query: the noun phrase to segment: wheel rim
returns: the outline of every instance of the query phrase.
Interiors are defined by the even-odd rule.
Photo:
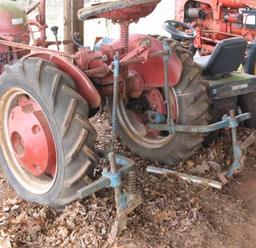
[[[12,88],[4,94],[1,100],[1,145],[8,168],[15,177],[18,182],[28,191],[35,194],[44,194],[50,191],[55,181],[57,173],[57,156],[56,147],[48,119],[39,103],[27,92],[22,89],[16,88]]]
[[[127,104],[121,96],[119,100],[118,112],[119,122],[123,129],[128,130],[124,132],[126,132],[133,141],[148,149],[155,149],[160,148],[164,146],[170,142],[175,136],[175,134],[171,134],[167,132],[156,133],[154,129],[152,133],[148,132],[150,131],[147,127],[148,122],[144,120],[141,122],[141,116],[130,108],[127,107]],[[171,107],[172,118],[173,118],[177,124],[179,120],[179,108],[178,103],[177,96],[174,89],[170,89]],[[152,110],[151,108],[147,110]],[[157,135],[154,135],[154,131],[155,133]]]

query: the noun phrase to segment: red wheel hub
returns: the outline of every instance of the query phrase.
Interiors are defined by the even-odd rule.
[[[10,114],[8,126],[9,126],[9,132],[11,144],[16,158],[21,166],[31,173],[35,176],[40,176],[44,174],[48,174],[54,177],[56,170],[56,154],[54,140],[47,120],[39,104],[32,100],[24,96],[18,100],[18,105],[13,108]]]
[[[150,105],[150,107],[152,110],[165,116],[167,115],[167,112],[165,100],[159,89],[152,89],[148,91],[147,91],[145,95]],[[178,119],[178,107],[177,102],[175,97],[174,92],[170,91],[171,111],[171,116],[175,123]],[[152,137],[157,137],[160,133],[160,131],[155,130],[147,128],[147,136]]]

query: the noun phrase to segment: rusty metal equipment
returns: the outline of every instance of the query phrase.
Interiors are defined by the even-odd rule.
[[[250,137],[241,145],[239,145],[237,135],[237,130],[239,123],[251,118],[250,113],[246,113],[236,116],[236,112],[232,109],[228,115],[223,116],[222,121],[206,126],[189,126],[179,125],[165,126],[157,124],[151,124],[157,129],[164,130],[168,130],[172,132],[189,132],[196,133],[198,132],[207,133],[215,131],[226,128],[230,128],[232,133],[233,156],[234,160],[228,171],[220,176],[222,183],[217,181],[200,178],[196,176],[192,176],[170,170],[156,168],[151,166],[147,167],[147,171],[151,173],[161,174],[165,175],[174,175],[186,181],[196,183],[202,184],[210,186],[214,188],[221,189],[223,185],[228,183],[228,179],[239,173],[243,169],[244,165],[245,157],[245,153],[249,146],[256,141],[254,136]]]
[[[190,157],[203,141],[203,133],[230,127],[233,131],[235,162],[228,175],[232,176],[241,165],[241,151],[236,139],[236,130],[238,123],[249,118],[251,114],[234,112],[223,120],[211,121],[209,114],[211,109],[210,100],[224,99],[250,94],[256,90],[256,77],[252,75],[235,73],[244,56],[247,44],[244,39],[235,38],[222,43],[213,52],[214,57],[203,66],[195,63],[190,53],[176,41],[147,35],[130,34],[129,25],[150,14],[156,7],[160,0],[118,0],[90,6],[79,10],[77,15],[81,21],[96,18],[107,18],[120,25],[120,38],[106,44],[104,42],[95,49],[84,47],[78,33],[72,34],[71,40],[60,41],[58,37],[58,27],[52,27],[55,41],[46,41],[45,1],[41,0],[39,4],[32,6],[28,12],[38,9],[39,13],[35,20],[27,20],[24,14],[18,23],[20,39],[16,39],[15,33],[1,37],[0,42],[3,72],[0,78],[0,163],[10,183],[22,198],[55,208],[61,208],[73,201],[90,195],[105,187],[113,187],[117,206],[117,219],[112,232],[112,238],[125,226],[127,214],[140,204],[141,200],[136,191],[136,174],[131,161],[116,154],[115,144],[117,135],[131,151],[147,159],[172,164]],[[110,170],[104,170],[99,180],[94,179],[94,171],[100,159],[94,147],[98,135],[89,120],[104,105],[111,117],[112,127],[112,136],[111,149],[107,159],[110,164]],[[74,53],[51,50],[49,46],[54,45],[59,50],[61,44],[69,44],[76,47]],[[13,12],[14,25],[22,12],[13,1],[4,1],[3,6],[14,6],[18,9]],[[127,194],[121,192],[122,179],[126,174],[129,182]],[[232,61],[228,67],[219,67],[222,55]],[[37,27],[39,35],[32,31],[32,25]],[[236,48],[231,54],[229,48],[230,44]],[[9,18],[1,20],[3,24],[8,23]],[[6,13],[9,9],[3,7]],[[21,40],[24,35],[27,40]]]
[[[79,197],[81,200],[105,188],[110,187],[114,189],[115,196],[115,200],[117,212],[116,220],[112,228],[112,230],[109,236],[109,243],[113,243],[116,237],[120,235],[127,227],[127,222],[128,214],[132,212],[136,208],[141,205],[143,201],[140,195],[137,193],[135,165],[133,161],[120,155],[116,155],[112,152],[108,153],[105,153],[101,151],[99,156],[109,161],[110,169],[104,168],[102,173],[102,177],[98,180],[83,188],[78,191]],[[128,176],[128,185],[127,192],[122,192],[122,179],[126,176]]]
[[[135,35],[129,38],[129,24],[148,14],[153,11],[159,1],[117,1],[80,10],[79,15],[80,19],[100,17],[105,17],[120,23],[120,39],[111,44],[101,46],[97,52],[82,46],[78,46],[78,52],[73,54],[47,49],[51,45],[56,45],[59,51],[60,43],[65,44],[69,41],[62,42],[57,39],[58,27],[51,27],[55,37],[55,41],[51,42],[46,41],[45,1],[40,1],[40,3],[32,6],[28,13],[38,8],[40,13],[35,20],[28,20],[24,17],[22,29],[33,45],[21,40],[1,39],[0,44],[4,49],[10,49],[22,51],[26,56],[20,63],[21,72],[27,77],[27,81],[33,80],[27,71],[27,64],[38,59],[38,63],[34,80],[40,81],[38,77],[42,76],[41,69],[47,61],[71,77],[75,84],[77,92],[86,100],[90,108],[90,116],[100,107],[103,96],[114,99],[114,106],[120,106],[120,97],[116,97],[121,93],[125,101],[131,98],[143,100],[146,94],[148,108],[152,105],[155,109],[165,113],[164,98],[159,89],[163,83],[164,71],[161,65],[162,57],[166,52],[162,50],[162,44],[153,37],[144,35]],[[10,158],[21,163],[22,168],[33,174],[42,175],[51,171],[50,175],[54,178],[57,172],[56,167],[58,149],[51,128],[51,124],[46,125],[48,117],[38,101],[25,89],[23,97],[22,91],[12,96],[16,102],[16,97],[25,99],[26,104],[14,105],[13,108],[8,108],[8,113],[12,116],[6,126],[12,127],[12,123],[17,123],[29,117],[27,113],[31,112],[31,116],[37,116],[30,123],[23,121],[20,130],[33,130],[35,124],[39,132],[46,139],[37,146],[29,146],[35,142],[27,142],[38,132],[33,132],[29,135],[13,128],[8,131],[13,139],[9,142],[16,153]],[[170,84],[176,85],[181,77],[182,69],[182,62],[173,51],[172,63],[168,65],[170,73]],[[112,71],[116,54],[120,55],[120,72],[116,77]],[[13,56],[13,60],[3,61],[3,65],[12,65],[22,56]],[[38,159],[27,164],[27,154],[34,154],[35,151]],[[116,115],[119,111],[113,111],[113,135],[116,136]],[[68,105],[68,111],[73,111],[77,103],[75,102]],[[72,115],[66,117],[64,130],[69,123]],[[39,39],[31,28],[36,26],[39,33]],[[52,78],[52,83],[57,83],[61,76]],[[14,5],[18,8],[14,2],[5,2],[5,6]],[[143,125],[146,132],[147,131],[142,119],[136,124]],[[151,71],[152,66],[157,67],[158,73]],[[55,159],[48,159],[42,154],[47,154]],[[57,89],[51,89],[52,98]],[[154,129],[144,135],[150,136]],[[159,139],[155,133],[153,139]],[[115,98],[111,96],[114,89]],[[42,117],[38,118],[38,112]],[[7,153],[13,154],[13,150]],[[6,72],[10,71],[7,66]],[[113,85],[117,86],[115,91]],[[67,132],[63,131],[62,136]],[[133,113],[136,118],[137,113]]]

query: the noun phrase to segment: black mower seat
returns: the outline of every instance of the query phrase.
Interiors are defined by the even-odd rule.
[[[234,38],[226,39],[218,43],[215,48],[212,54],[208,56],[202,56],[193,58],[195,62],[201,66],[203,70],[203,74],[206,76],[213,76],[229,74],[234,71],[236,71],[243,62],[245,58],[245,54],[247,46],[247,41],[239,36]]]

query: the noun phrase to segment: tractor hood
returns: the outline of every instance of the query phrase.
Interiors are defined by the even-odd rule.
[[[9,0],[0,0],[0,21],[1,25],[0,30],[0,38],[9,40],[19,42],[21,36],[27,34],[28,30],[27,18],[25,12],[24,12],[19,4],[13,1]]]

